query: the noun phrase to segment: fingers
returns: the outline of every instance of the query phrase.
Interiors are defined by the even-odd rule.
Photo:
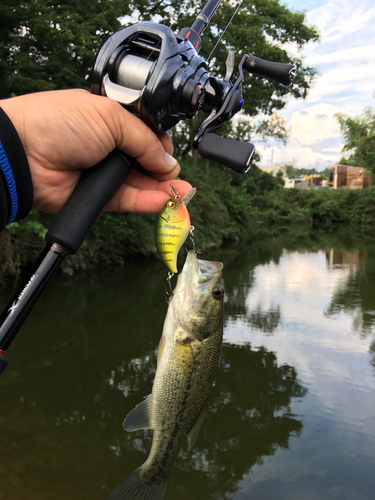
[[[109,211],[143,213],[159,213],[165,204],[171,196],[169,181],[159,181],[139,172],[132,170],[127,179],[125,184],[122,185],[108,204],[104,210]],[[182,198],[192,187],[188,182],[180,180],[172,180],[173,185],[177,190]]]
[[[104,101],[106,106],[113,108],[111,114],[103,114],[103,116],[116,116],[115,121],[113,118],[109,120],[109,125],[117,147],[134,158],[146,169],[155,174],[168,174],[169,178],[179,174],[179,166],[177,160],[172,157],[173,148],[172,141],[166,133],[155,133],[138,117],[134,115],[115,102],[108,99]],[[104,100],[100,98],[101,104]]]
[[[173,151],[174,149],[172,140],[168,133],[164,132],[157,132],[157,134],[156,134],[163,146],[166,152],[170,154],[171,155],[173,155]]]

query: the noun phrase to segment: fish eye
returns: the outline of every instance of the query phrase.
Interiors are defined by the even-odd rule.
[[[224,291],[223,287],[219,285],[218,285],[213,288],[212,293],[213,298],[217,300],[221,299],[223,297]]]
[[[170,200],[169,200],[166,205],[169,208],[173,208],[177,205],[176,204],[174,201]]]

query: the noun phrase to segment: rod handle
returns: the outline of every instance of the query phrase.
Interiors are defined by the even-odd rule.
[[[71,254],[76,253],[84,241],[101,212],[124,181],[130,172],[133,159],[116,149],[95,166],[84,171],[76,187],[59,214],[52,224],[46,235],[46,240],[48,244],[59,243]]]

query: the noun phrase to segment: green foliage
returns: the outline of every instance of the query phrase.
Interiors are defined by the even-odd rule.
[[[27,218],[18,222],[13,223],[0,233],[0,283],[6,278],[19,275],[22,269],[35,261],[39,255],[42,248],[45,234],[47,230],[41,219],[43,215],[33,209]]]
[[[331,172],[332,171],[331,167],[326,167],[324,170],[319,172],[320,177],[321,176],[323,180],[325,180],[329,181]]]
[[[2,0],[0,7],[0,98],[36,91],[59,88],[88,87],[88,80],[95,55],[104,40],[121,26],[118,18],[137,12],[140,20],[158,20],[175,30],[190,25],[201,7],[191,1],[151,2],[143,0],[98,0],[94,2],[88,0],[74,1],[70,0],[60,3],[43,0],[20,1]],[[228,49],[232,49],[237,53],[253,53],[260,57],[276,61],[297,63],[298,69],[293,87],[285,87],[257,76],[252,77],[251,85],[244,85],[246,114],[255,115],[261,110],[267,114],[283,107],[287,96],[305,97],[316,72],[313,68],[305,67],[301,60],[291,57],[283,46],[291,42],[301,47],[307,42],[318,40],[316,28],[305,25],[305,13],[293,12],[276,0],[244,0],[239,11],[230,24],[219,44],[210,63],[210,70],[221,77],[225,76],[225,62]],[[233,14],[233,4],[228,0],[223,0],[204,33],[201,55],[206,59]]]
[[[344,157],[341,158],[339,162],[341,165],[356,166],[357,166],[357,163],[355,159],[354,155],[350,155],[348,158]]]
[[[306,13],[292,11],[278,0],[244,0],[237,14],[232,18],[235,8],[230,0],[223,0],[205,30],[200,54],[207,60],[216,46],[209,63],[209,72],[222,78],[226,72],[225,64],[228,49],[235,52],[237,64],[242,53],[254,54],[262,58],[277,62],[294,63],[297,67],[297,74],[293,86],[287,87],[256,75],[246,76],[243,88],[244,108],[247,115],[254,116],[261,112],[270,115],[285,106],[285,98],[291,95],[297,98],[305,98],[316,74],[316,69],[304,65],[302,59],[291,56],[288,52],[288,43],[294,43],[301,49],[308,41],[317,41],[319,36],[316,28],[305,25]],[[205,4],[203,0],[199,6],[190,0],[180,1],[173,0],[167,4],[163,3],[134,2],[139,11],[139,19],[151,20],[153,15],[160,15],[160,22],[171,26],[174,31],[184,26],[190,26],[199,9]],[[217,43],[221,35],[221,41]]]
[[[201,7],[190,0],[153,3],[145,0],[105,0],[56,3],[49,0],[35,0],[15,2],[3,0],[0,7],[0,98],[36,91],[60,88],[88,87],[90,71],[96,54],[105,38],[120,27],[119,17],[135,12],[139,12],[139,20],[158,20],[174,29],[189,26]],[[226,240],[240,240],[259,221],[293,220],[300,221],[307,215],[300,206],[296,212],[297,203],[291,207],[282,199],[283,182],[280,176],[271,176],[254,166],[246,177],[237,176],[221,166],[191,157],[191,143],[202,116],[197,116],[189,122],[181,124],[173,133],[177,156],[181,160],[183,176],[199,189],[189,208],[193,223],[196,227],[196,244],[219,245]],[[305,25],[305,13],[291,11],[278,0],[244,0],[239,11],[226,30],[209,63],[209,71],[222,78],[225,74],[225,62],[228,49],[234,50],[236,56],[248,52],[269,60],[296,63],[298,70],[293,86],[285,87],[257,76],[247,77],[244,84],[245,112],[253,117],[260,111],[271,116],[271,120],[258,124],[258,133],[276,135],[284,141],[288,130],[282,120],[272,113],[284,106],[288,95],[304,99],[316,73],[315,69],[304,66],[302,60],[291,56],[287,51],[288,44],[293,43],[299,47],[318,38],[317,29]],[[130,214],[102,214],[78,254],[68,258],[61,265],[65,271],[71,273],[80,268],[89,269],[99,265],[120,265],[129,254],[140,253],[144,255],[154,254],[154,228],[156,217]],[[33,211],[27,219],[11,226],[1,234],[0,264],[3,274],[15,275],[24,266],[34,261],[44,244],[45,228],[50,226],[52,218]],[[232,16],[234,7],[229,0],[223,0],[204,34],[201,55],[206,59]],[[256,130],[252,124],[239,122],[238,126],[228,130],[228,135],[239,140],[249,140]],[[262,203],[274,199],[273,205],[262,209]]]
[[[8,97],[13,93],[17,95],[37,91],[76,87],[87,88],[89,84],[88,80],[96,53],[104,40],[114,31],[120,28],[119,16],[129,13],[127,0],[99,0],[95,2],[87,0],[74,1],[68,0],[62,3],[51,2],[50,0],[36,0],[15,2],[10,0],[2,0],[0,8],[0,98]]]
[[[319,172],[314,168],[297,168],[292,165],[286,165],[286,173],[289,178],[300,177],[306,175],[312,175],[321,174],[321,172]]]
[[[341,160],[344,164],[356,166],[367,169],[375,174],[375,108],[367,107],[361,116],[353,117],[349,117],[345,114],[339,113],[335,115],[338,120],[344,137],[345,143],[342,151],[352,153],[349,157]]]
[[[200,159],[194,168],[189,161],[182,167],[183,176],[199,189],[189,205],[191,220],[195,228],[195,240],[198,247],[216,247],[228,241],[242,241],[249,237],[264,238],[271,234],[279,233],[280,228],[292,228],[294,236],[303,226],[340,224],[350,233],[356,228],[373,227],[375,219],[375,186],[362,190],[316,190],[282,189],[277,178],[253,166],[246,176],[237,175],[217,164],[208,164]],[[93,228],[78,253],[63,260],[62,270],[70,274],[80,269],[89,270],[105,266],[121,266],[126,258],[135,255],[156,256],[154,233],[157,217],[153,215],[103,213]],[[3,278],[17,276],[24,267],[34,263],[44,246],[44,234],[54,218],[33,210],[29,217],[10,226],[0,234],[0,266]]]

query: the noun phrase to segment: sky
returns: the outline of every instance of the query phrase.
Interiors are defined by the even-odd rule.
[[[343,138],[335,114],[341,112],[353,116],[361,115],[366,106],[375,106],[375,0],[361,0],[357,3],[349,0],[285,0],[284,4],[293,11],[306,11],[306,24],[315,26],[320,34],[320,42],[308,43],[298,55],[303,58],[305,65],[316,67],[319,74],[306,99],[290,99],[281,113],[287,121],[291,133],[286,146],[256,143],[256,147],[261,156],[260,166],[291,164],[300,168],[316,168],[320,170],[338,163],[342,156]]]

